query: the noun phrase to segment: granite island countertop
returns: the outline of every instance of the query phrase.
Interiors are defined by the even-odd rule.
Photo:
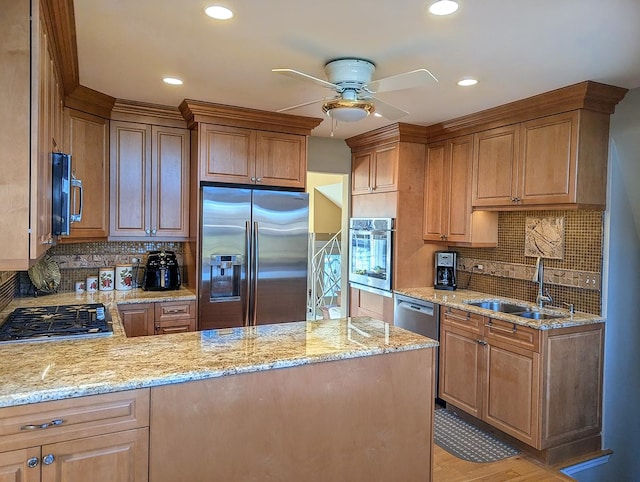
[[[442,290],[437,290],[432,287],[420,287],[393,290],[395,293],[438,304],[471,312],[520,325],[542,330],[556,329],[605,322],[605,317],[581,312],[570,313],[569,310],[553,307],[538,308],[535,304],[515,299],[497,296],[469,290],[456,290],[452,291]],[[526,309],[558,316],[559,318],[535,320],[507,313],[499,312],[474,306],[467,303],[475,301],[502,301],[518,305]]]
[[[273,325],[126,338],[116,305],[123,302],[146,302],[196,298],[189,290],[179,292],[135,292],[114,292],[87,294],[68,293],[38,298],[17,298],[0,315],[0,321],[17,306],[40,306],[84,302],[103,302],[110,310],[114,327],[113,335],[107,337],[10,343],[0,344],[0,407],[39,402],[218,377],[251,372],[410,350],[436,347],[438,342],[368,317],[346,318],[335,320],[303,321]]]

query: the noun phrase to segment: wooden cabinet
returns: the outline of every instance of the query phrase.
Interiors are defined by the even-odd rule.
[[[174,302],[140,303],[122,304],[118,306],[121,319],[128,337],[176,333],[196,330],[195,301],[176,301]]]
[[[350,316],[367,316],[393,324],[394,315],[393,298],[358,289],[351,287],[350,290],[350,307],[349,305]]]
[[[142,237],[152,237],[162,240],[187,239],[189,231],[189,131],[185,129],[111,120],[110,136],[111,140],[110,195],[110,239],[134,239]]]
[[[109,123],[106,119],[79,111],[65,108],[64,113],[64,151],[71,154],[73,172],[76,178],[82,180],[84,192],[82,211],[82,221],[71,224],[70,235],[61,239],[76,242],[83,240],[107,239],[109,232],[109,181],[110,177],[109,164]],[[78,210],[75,206],[74,213]]]
[[[440,370],[440,397],[448,403],[535,449],[535,454],[548,464],[600,449],[603,333],[601,324],[546,330],[540,330],[447,307],[441,307]]]
[[[515,207],[565,206],[604,207],[606,195],[606,166],[608,143],[609,115],[585,110],[576,110],[485,131],[475,134],[475,150],[473,170],[473,207]]]
[[[149,389],[144,389],[4,408],[0,409],[0,425],[4,428],[0,434],[0,473],[3,481],[38,482],[83,482],[87,480],[127,480],[148,481],[149,411]]]
[[[481,211],[473,211],[471,203],[472,170],[473,154],[473,137],[468,135],[427,145],[425,169],[423,236],[425,240],[435,242],[444,242],[450,245],[481,246],[485,247],[497,245],[497,213]]]
[[[301,188],[306,185],[306,136],[220,125],[203,124],[199,125],[200,146],[200,178],[204,181]]]
[[[539,375],[538,332],[533,329],[450,308],[442,308],[441,359],[441,398],[479,419],[489,423],[506,433],[532,446],[536,446],[539,382]],[[523,340],[532,341],[528,346]]]
[[[0,82],[3,87],[0,97],[2,107],[0,140],[3,146],[2,171],[0,178],[0,204],[6,208],[0,219],[0,244],[4,247],[0,256],[0,270],[26,270],[47,251],[53,242],[51,219],[51,152],[61,149],[62,115],[62,90],[58,66],[53,62],[51,38],[47,30],[41,4],[37,1],[21,0],[4,5],[0,23]]]
[[[374,147],[361,151],[354,152],[352,158],[352,195],[373,193],[374,192],[389,192],[397,190],[398,186],[398,158],[399,148],[398,143],[393,143]]]

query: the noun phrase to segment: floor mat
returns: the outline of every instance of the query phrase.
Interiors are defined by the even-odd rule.
[[[439,446],[450,453],[464,460],[480,463],[486,463],[496,461],[519,454],[518,450],[467,422],[454,413],[443,408],[435,410],[434,421],[434,442]]]

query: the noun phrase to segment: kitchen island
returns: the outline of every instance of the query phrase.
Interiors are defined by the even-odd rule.
[[[81,451],[99,437],[130,437],[111,446],[129,446],[129,450],[99,450],[94,457],[107,457],[100,463],[78,462],[77,453],[58,453],[52,465],[42,465],[43,472],[58,463],[69,469],[82,465],[82,470],[103,470],[117,465],[138,480],[168,481],[183,480],[429,480],[431,472],[432,445],[434,341],[366,317],[128,338],[124,336],[114,299],[107,302],[114,320],[113,336],[87,339],[0,344],[0,426],[9,427],[0,434],[0,458],[40,445],[44,456],[46,444],[76,442]],[[63,303],[68,295],[40,300],[40,304]],[[102,413],[100,422],[91,419],[91,413]],[[26,424],[36,426],[37,430],[19,430]],[[91,480],[101,480],[96,472]]]

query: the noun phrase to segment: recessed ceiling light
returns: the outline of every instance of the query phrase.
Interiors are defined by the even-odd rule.
[[[379,118],[383,117],[382,114],[381,114],[377,112],[375,112],[374,115],[374,117],[379,117]]]
[[[218,5],[214,5],[208,7],[204,10],[207,15],[212,18],[220,20],[227,20],[233,18],[233,12],[229,9],[225,7]]]
[[[470,78],[466,78],[457,82],[458,85],[461,86],[472,86],[477,84],[479,82],[475,79]]]
[[[458,8],[458,2],[451,0],[440,0],[433,3],[429,6],[429,12],[435,15],[448,15],[454,13]]]
[[[183,83],[183,81],[181,79],[172,77],[166,77],[162,80],[166,83],[172,85],[182,85]]]

